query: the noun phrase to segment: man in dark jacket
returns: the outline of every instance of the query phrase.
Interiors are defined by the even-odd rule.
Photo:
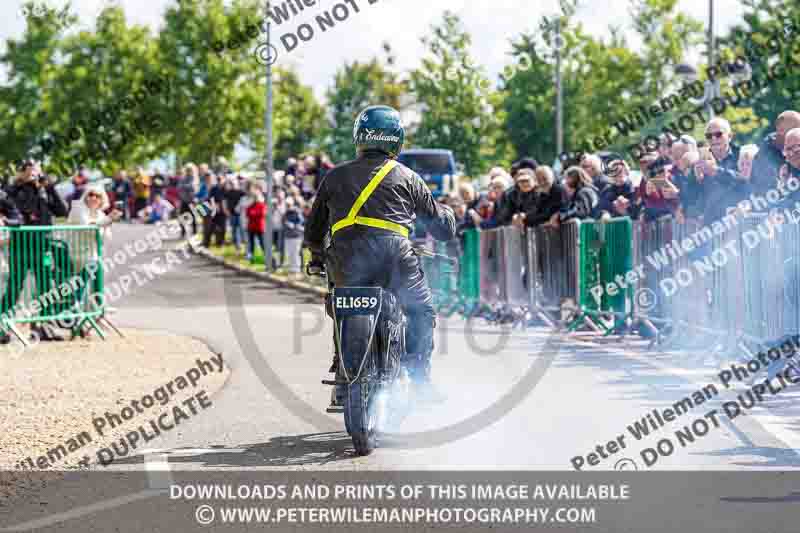
[[[629,179],[629,168],[626,162],[621,160],[617,160],[610,163],[608,172],[611,180],[613,180],[600,194],[598,209],[602,217],[605,213],[612,218],[617,217],[628,216],[634,219],[638,218],[641,203],[637,202],[638,197],[637,193]]]
[[[555,177],[551,168],[547,166],[540,166],[536,171],[536,189],[538,196],[536,203],[530,210],[526,212],[525,221],[526,226],[533,227],[546,223],[567,203],[568,199],[566,191],[562,185],[555,182]]]
[[[9,251],[9,260],[10,270],[15,274],[10,277],[0,304],[0,314],[11,313],[15,307],[29,270],[33,270],[38,294],[46,294],[51,288],[50,267],[44,266],[45,257],[49,255],[63,278],[62,282],[71,278],[71,262],[67,250],[62,247],[54,247],[49,231],[19,230],[12,233]],[[35,176],[35,164],[31,161],[24,161],[21,166],[16,182],[8,190],[8,200],[12,201],[20,215],[21,223],[26,226],[52,226],[54,221],[54,216],[68,216],[67,207],[55,190],[53,181]],[[31,329],[40,339],[45,341],[62,339],[47,328],[33,324]],[[0,343],[7,343],[9,339],[8,334],[1,334]],[[43,306],[42,315],[50,314],[51,308]]]
[[[515,223],[522,223],[527,213],[535,208],[537,201],[538,195],[535,189],[535,176],[534,171],[524,167],[515,174],[515,185],[506,190],[496,208],[494,217],[498,226],[503,226]]]
[[[705,135],[719,170],[704,186],[707,210],[713,214],[712,219],[706,220],[706,224],[726,214],[726,209],[735,206],[741,201],[747,199],[751,191],[749,180],[738,172],[739,147],[732,142],[733,133],[729,122],[719,116],[711,120],[707,125]]]
[[[792,129],[800,127],[800,112],[791,110],[780,113],[775,122],[776,131],[765,138],[760,145],[758,153],[753,163],[751,178],[752,187],[755,193],[762,194],[775,187],[780,169],[786,162],[783,151],[786,133]]]
[[[437,240],[448,241],[455,237],[455,219],[451,209],[436,202],[420,176],[396,161],[403,144],[405,133],[399,113],[388,106],[371,106],[361,112],[355,122],[353,135],[358,154],[357,159],[335,167],[323,178],[305,228],[305,242],[312,252],[311,270],[320,268],[325,253],[332,281],[337,286],[381,286],[394,291],[409,320],[406,341],[407,365],[421,400],[437,401],[441,399],[430,383],[430,358],[433,348],[434,311],[431,292],[408,236],[417,217],[425,219],[427,231]],[[324,247],[329,230],[331,245],[326,251]]]

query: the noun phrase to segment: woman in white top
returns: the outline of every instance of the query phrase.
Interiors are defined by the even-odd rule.
[[[100,227],[100,237],[104,243],[111,238],[111,224],[120,218],[122,213],[116,209],[111,212],[110,216],[104,212],[109,206],[109,201],[106,193],[102,186],[94,184],[87,187],[80,199],[72,202],[67,224],[74,225],[95,225]],[[71,231],[69,242],[71,255],[75,269],[86,285],[91,277],[93,281],[92,288],[93,292],[99,292],[101,288],[99,278],[96,274],[100,267],[90,269],[89,265],[99,261],[98,245],[95,232],[85,231]],[[82,288],[76,296],[76,300],[80,302],[83,292]]]

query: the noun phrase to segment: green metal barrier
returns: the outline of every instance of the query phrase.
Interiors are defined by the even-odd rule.
[[[15,324],[53,322],[72,330],[74,335],[88,323],[101,338],[105,338],[96,321],[104,315],[102,254],[103,246],[100,228],[96,226],[26,226],[22,227],[0,227],[0,326],[0,332],[14,334],[21,342],[27,343]]]
[[[603,290],[602,295],[598,298],[591,292],[594,287],[601,286],[605,288],[611,283],[616,283],[617,275],[623,278],[633,267],[632,221],[625,217],[605,222],[582,221],[580,225],[580,235],[578,244],[579,266],[577,275],[578,279],[579,311],[575,319],[569,324],[568,329],[573,330],[588,317],[607,334],[612,333],[632,312],[633,287],[629,284],[615,291]],[[608,315],[614,317],[613,326],[606,325],[599,317]]]
[[[479,303],[480,295],[480,232],[476,229],[466,230],[463,236],[463,249],[460,264],[458,287],[459,288],[458,295],[463,312],[466,314],[470,313]]]

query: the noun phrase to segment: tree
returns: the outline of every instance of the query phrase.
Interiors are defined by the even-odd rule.
[[[63,33],[78,19],[70,13],[69,3],[61,10],[52,9],[40,2],[27,1],[23,6],[26,22],[25,32],[19,40],[7,39],[6,51],[0,58],[7,72],[7,82],[0,87],[0,162],[4,168],[8,168],[16,161],[24,157],[35,155],[33,151],[40,135],[53,125],[49,122],[47,95],[54,86],[58,68],[55,60]]]
[[[558,46],[562,57],[562,76],[565,147],[590,151],[608,148],[609,143],[597,139],[608,130],[611,120],[621,111],[642,101],[641,90],[644,80],[642,59],[629,50],[619,32],[611,32],[611,38],[606,42],[593,38],[584,32],[581,25],[572,23],[571,17],[575,9],[565,9],[558,21],[543,18],[540,23],[540,40],[531,34],[524,34],[512,41],[512,55],[515,64],[501,76],[501,88],[506,115],[505,130],[517,156],[532,155],[544,161],[552,161],[556,156],[555,127],[555,54]],[[560,25],[560,39],[556,38],[555,23]]]
[[[159,61],[163,72],[172,82],[173,91],[158,113],[164,126],[164,146],[173,148],[181,160],[211,160],[221,156],[230,158],[236,145],[246,135],[262,130],[264,113],[262,67],[247,47],[233,47],[220,54],[214,50],[214,43],[228,41],[240,34],[240,30],[259,19],[258,2],[234,2],[227,11],[221,0],[178,0],[165,13],[165,24],[158,39]]]
[[[323,107],[316,99],[311,88],[302,84],[296,72],[290,70],[278,69],[275,87],[275,110],[274,129],[276,134],[275,145],[275,161],[278,166],[285,165],[287,159],[319,146],[325,116]]]
[[[127,162],[137,162],[160,154],[156,144],[161,132],[155,112],[166,95],[169,83],[160,77],[155,40],[146,27],[128,25],[121,7],[108,7],[98,16],[95,32],[84,31],[66,38],[60,43],[59,52],[62,62],[46,95],[44,109],[48,122],[47,134],[39,143],[53,167],[63,174],[70,174],[78,164],[91,164],[108,171]],[[157,87],[150,84],[157,79],[161,79]]]
[[[776,118],[783,110],[798,109],[797,103],[800,98],[800,78],[794,74],[800,69],[800,48],[797,44],[800,36],[800,4],[790,0],[741,0],[748,10],[744,15],[742,24],[734,25],[720,43],[727,62],[732,63],[737,57],[746,59],[756,81],[763,78],[770,69],[787,74],[763,84],[763,88],[745,92],[746,98],[741,107],[726,114],[738,135],[742,136],[742,140],[757,142],[763,133],[772,129]]]
[[[422,39],[430,55],[423,58],[421,66],[410,73],[409,88],[420,106],[421,120],[414,132],[416,144],[432,148],[444,148],[453,150],[458,161],[464,164],[468,175],[476,175],[486,170],[489,159],[502,152],[501,121],[495,112],[490,84],[479,66],[475,65],[469,53],[471,38],[463,28],[459,16],[446,10],[441,24],[432,28],[433,35]]]
[[[375,58],[366,63],[355,61],[344,65],[336,73],[333,86],[326,93],[328,112],[328,124],[324,134],[324,147],[335,162],[351,159],[354,155],[352,134],[354,121],[359,113],[367,106],[381,104],[390,106],[402,111],[402,98],[405,94],[406,88],[399,78],[390,68],[394,61],[389,46],[385,43],[384,48],[387,55],[385,62]]]

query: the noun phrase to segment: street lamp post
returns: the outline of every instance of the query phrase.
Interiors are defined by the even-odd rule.
[[[555,82],[556,86],[556,154],[563,154],[563,94],[562,79],[561,56],[561,28],[560,17],[556,17],[555,36],[556,74]]]
[[[268,272],[272,270],[272,219],[273,215],[272,195],[274,167],[273,142],[273,94],[272,61],[266,60],[266,98],[265,121],[266,139],[264,167],[266,187],[265,194],[265,202],[267,206],[265,243],[264,255],[265,259],[265,268]],[[267,49],[272,53],[271,43],[270,0],[265,0],[265,10]]]

